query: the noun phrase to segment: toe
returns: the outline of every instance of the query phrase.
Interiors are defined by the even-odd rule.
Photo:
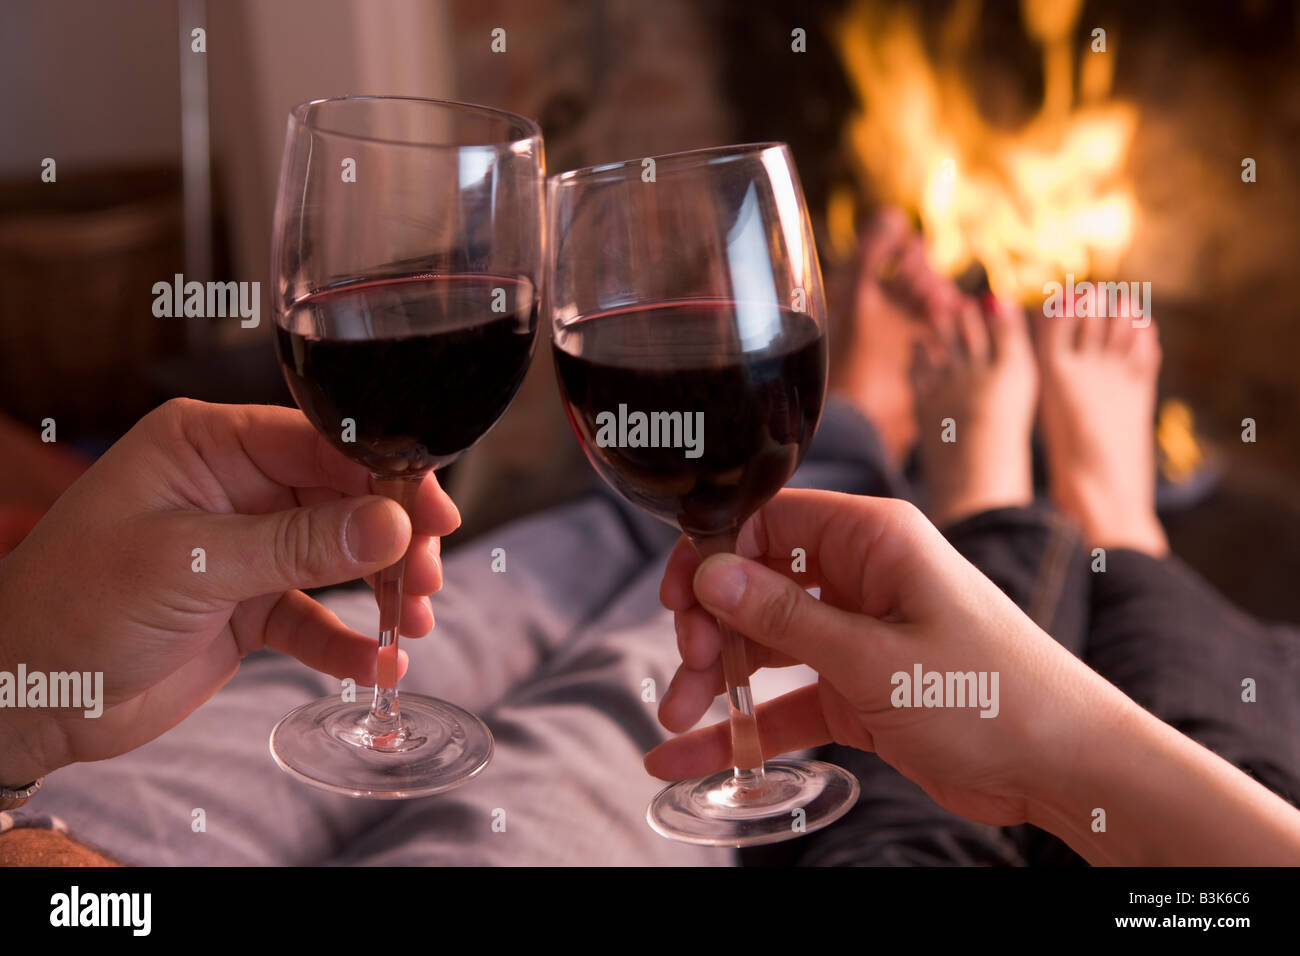
[[[919,341],[915,341],[913,345],[909,371],[912,388],[916,395],[923,398],[931,392],[937,382],[938,367],[928,348]]]
[[[905,214],[897,207],[885,207],[876,213],[869,222],[863,234],[860,251],[862,268],[869,275],[885,279],[891,278],[898,266],[898,261],[910,230],[910,226]]]
[[[1102,346],[1104,350],[1121,356],[1127,355],[1133,344],[1135,330],[1133,326],[1133,321],[1126,315],[1121,314],[1108,318],[1106,336]]]
[[[1100,351],[1106,341],[1107,329],[1110,321],[1104,316],[1091,315],[1080,318],[1074,345],[1078,351]]]
[[[1130,329],[1131,345],[1126,356],[1134,367],[1145,372],[1158,370],[1162,360],[1162,354],[1157,327],[1153,320],[1147,327],[1133,328],[1131,320],[1124,320]]]
[[[1034,331],[1033,344],[1041,362],[1056,357],[1072,350],[1078,320],[1061,315],[1048,315],[1044,308],[1033,309],[1031,321]]]
[[[984,304],[984,312],[988,320],[994,360],[1000,362],[1012,359],[1027,352],[1029,343],[1026,318],[1023,310],[1015,303],[998,300],[990,295]]]
[[[978,303],[966,298],[958,312],[959,341],[965,354],[974,362],[981,363],[988,360],[990,348],[990,334],[985,318]]]

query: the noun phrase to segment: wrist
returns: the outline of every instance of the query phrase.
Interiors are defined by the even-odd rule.
[[[56,723],[48,714],[0,709],[0,786],[12,789],[21,787],[45,776],[66,762],[53,759],[55,749],[52,738],[59,735]]]
[[[1116,826],[1128,823],[1129,788],[1141,785],[1152,746],[1151,735],[1160,723],[1106,680],[1090,672],[1091,680],[1080,681],[1061,703],[1054,731],[1049,729],[1040,739],[1040,768],[1026,788],[1027,822],[1056,835],[1093,865],[1136,865],[1135,853],[1140,855],[1140,836],[1129,832],[1115,837]]]
[[[1291,805],[1203,746],[1152,715],[1115,690],[1126,706],[1111,710],[1104,706],[1097,708],[1103,716],[1087,731],[1086,746],[1077,749],[1068,766],[1060,763],[1054,784],[1040,789],[1027,808],[1027,821],[1057,835],[1092,864],[1139,866],[1295,865],[1300,859],[1300,815]]]
[[[0,788],[18,789],[47,775],[54,767],[40,755],[35,731],[11,726],[8,722],[0,722]]]
[[[0,707],[0,787],[18,789],[39,779],[56,767],[44,755],[50,752],[45,739],[52,723],[48,717],[31,711]],[[0,670],[13,674],[20,656],[7,640],[24,631],[20,614],[23,603],[14,599],[17,588],[13,583],[16,568],[12,556],[7,559],[4,573],[0,573],[0,619],[5,623],[0,628]],[[15,687],[15,694],[25,694],[26,688]]]

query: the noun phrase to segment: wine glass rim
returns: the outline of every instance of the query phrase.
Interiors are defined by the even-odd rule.
[[[560,172],[548,178],[553,185],[566,185],[573,182],[636,169],[638,173],[647,158],[654,160],[657,169],[664,166],[671,168],[681,165],[706,165],[725,162],[748,157],[775,149],[788,149],[787,143],[780,141],[761,141],[700,148],[653,156],[595,165]]]
[[[525,143],[542,142],[542,130],[535,120],[503,109],[459,101],[420,97],[376,94],[352,94],[341,96],[319,98],[298,103],[289,110],[290,121],[316,134],[365,143],[433,149],[513,148]],[[458,113],[477,114],[506,121],[524,134],[515,137],[481,142],[434,142],[391,138],[354,133],[319,125],[308,118],[311,110],[322,105],[365,101],[384,103],[403,103],[442,108]]]

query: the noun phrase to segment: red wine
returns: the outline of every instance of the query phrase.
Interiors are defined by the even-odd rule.
[[[532,286],[525,281],[478,275],[433,276],[423,275],[351,283],[306,296],[277,324],[277,343],[282,367],[295,400],[316,428],[340,450],[382,477],[409,475],[447,464],[482,437],[503,414],[523,381],[534,346],[537,306]],[[353,421],[354,435],[346,430],[346,419]]]
[[[786,483],[801,460],[820,417],[826,389],[827,361],[825,336],[808,315],[770,306],[715,300],[694,300],[604,313],[579,320],[558,333],[553,352],[569,419],[595,469],[628,500],[696,536],[706,537],[731,532]]]

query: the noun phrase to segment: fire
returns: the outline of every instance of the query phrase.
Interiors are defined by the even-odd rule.
[[[975,261],[985,266],[994,293],[1026,302],[1042,295],[1043,285],[1071,272],[1076,277],[1113,273],[1132,236],[1136,206],[1124,167],[1138,115],[1134,106],[1109,99],[1114,52],[1113,37],[1106,37],[1107,52],[1092,52],[1090,38],[1076,72],[1072,35],[1081,0],[1022,0],[1021,9],[1027,32],[1043,48],[1044,96],[1034,117],[1017,131],[996,128],[982,116],[957,65],[979,15],[979,0],[957,0],[940,30],[941,63],[931,60],[912,12],[878,0],[858,0],[836,30],[839,51],[863,109],[850,120],[847,137],[858,171],[874,196],[916,212],[923,226],[935,266],[954,276]],[[844,196],[833,197],[829,217],[835,247],[844,248]]]

